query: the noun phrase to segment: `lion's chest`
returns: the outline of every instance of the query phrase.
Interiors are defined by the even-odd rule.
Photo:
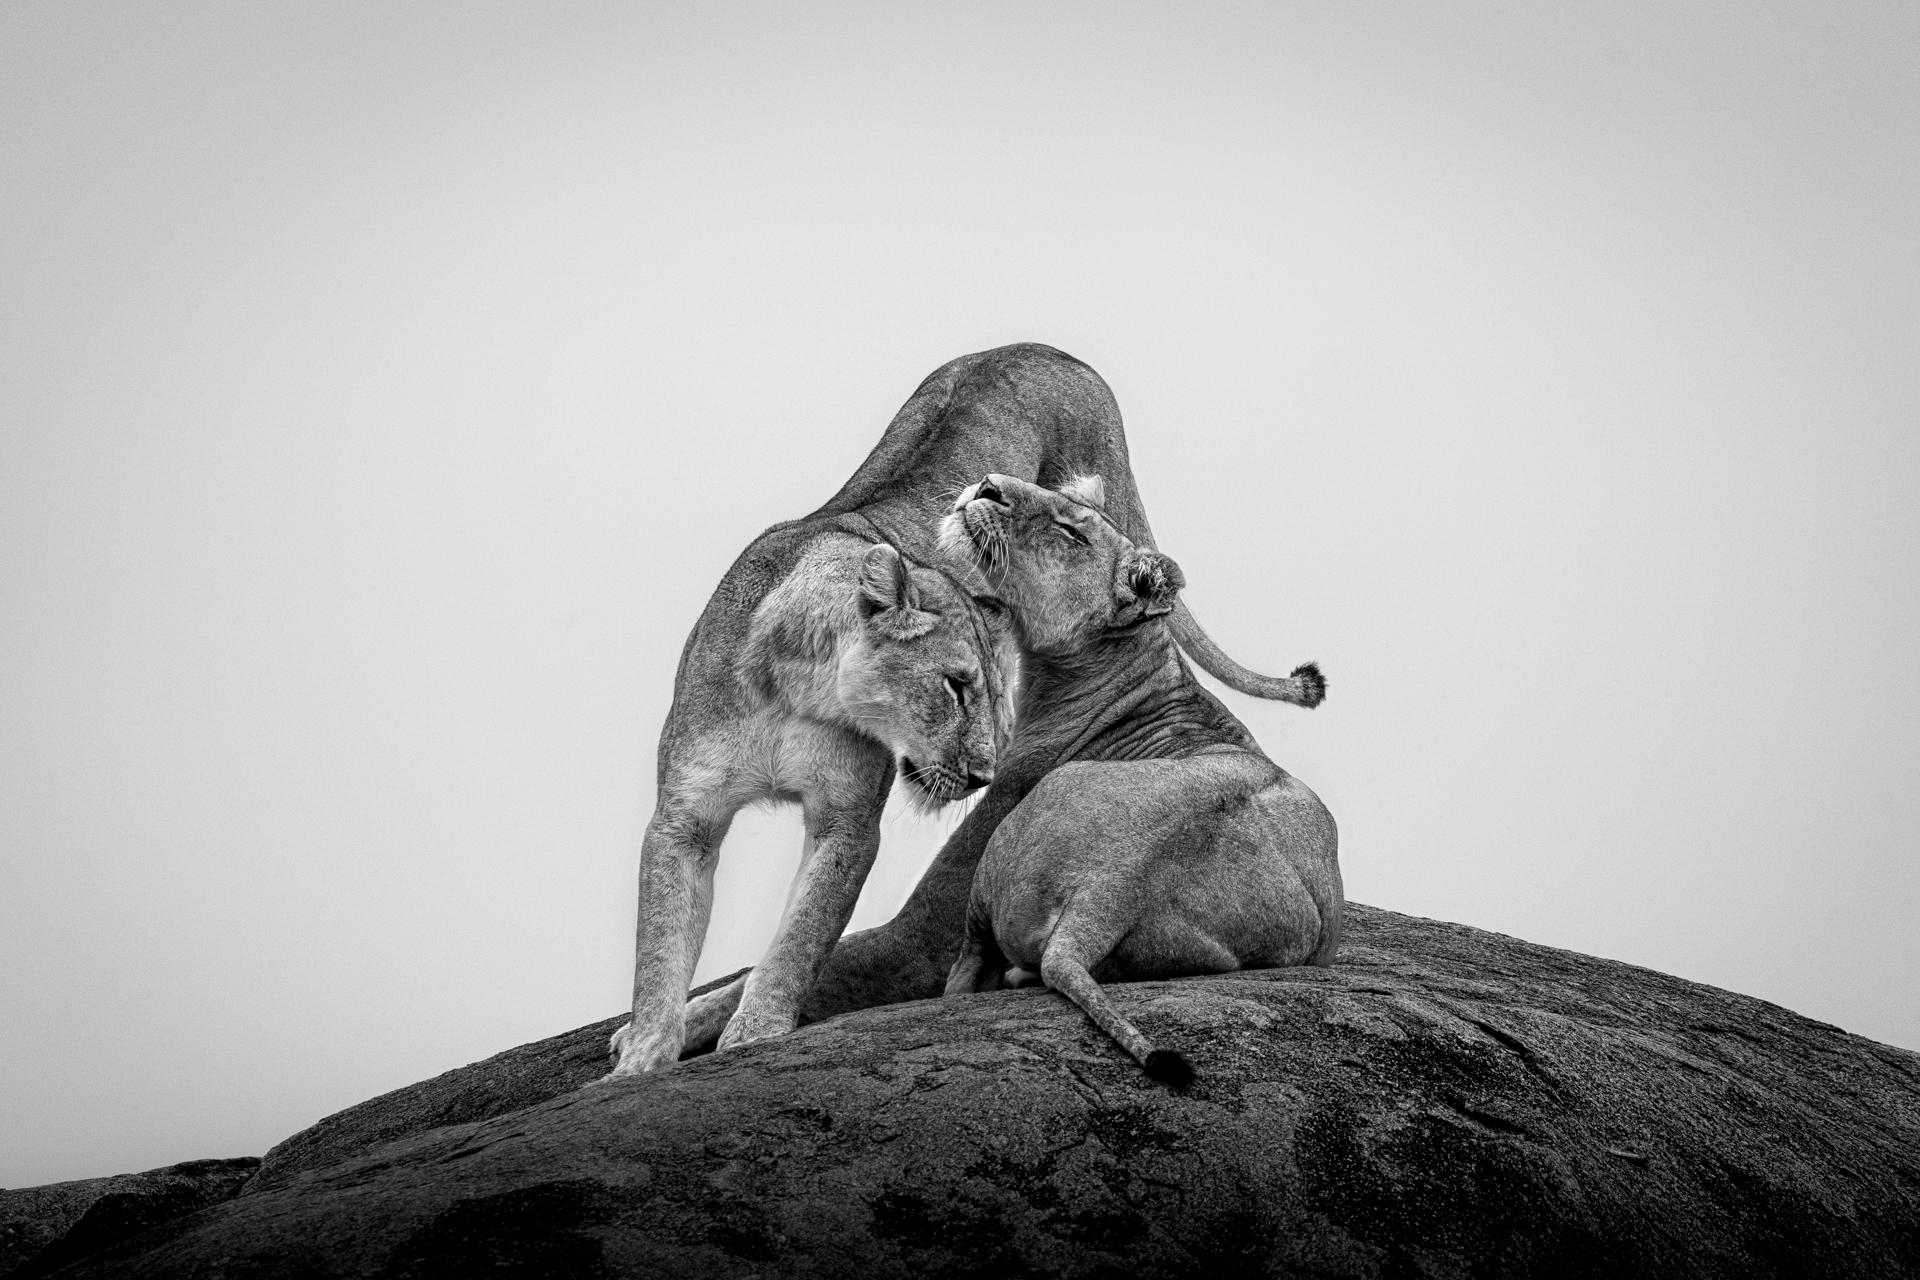
[[[853,779],[871,772],[885,754],[884,749],[844,728],[786,714],[767,713],[749,718],[728,735],[714,763],[723,780],[720,788],[732,807],[768,802],[811,802],[845,788]]]

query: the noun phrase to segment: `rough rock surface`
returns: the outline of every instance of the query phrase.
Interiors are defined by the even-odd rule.
[[[38,1275],[233,1196],[255,1172],[260,1160],[251,1158],[193,1161],[143,1172],[0,1191],[0,1278]]]
[[[278,1185],[301,1171],[324,1168],[410,1133],[490,1118],[528,1107],[593,1082],[606,1074],[610,1066],[608,1047],[613,1031],[628,1020],[624,1014],[522,1046],[360,1103],[328,1117],[274,1146],[261,1161],[259,1171],[247,1190],[254,1191]],[[744,969],[694,988],[692,994],[701,994],[732,982]]]
[[[438,1097],[491,1116],[392,1137],[403,1091],[353,1125],[331,1120],[323,1167],[287,1155],[244,1193],[61,1273],[92,1276],[818,1275],[1847,1276],[1920,1274],[1920,1058],[1754,1000],[1648,971],[1465,928],[1355,906],[1342,961],[1331,970],[1280,970],[1115,987],[1116,1001],[1164,1044],[1186,1050],[1201,1076],[1185,1094],[1152,1083],[1064,1000],[1033,988],[867,1010],[638,1080],[565,1092],[527,1106],[528,1092],[566,1087],[567,1069],[530,1079],[497,1058],[417,1087],[415,1120],[432,1125]]]

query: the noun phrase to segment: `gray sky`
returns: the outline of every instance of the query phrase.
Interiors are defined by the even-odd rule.
[[[90,5],[67,1],[0,6],[0,1185],[22,1185],[259,1151],[330,1110],[625,1007],[637,852],[677,650],[720,573],[758,529],[824,501],[924,374],[955,354],[1032,338],[1080,355],[1114,385],[1155,529],[1187,572],[1195,612],[1239,660],[1274,671],[1316,657],[1333,683],[1319,712],[1228,701],[1337,814],[1350,897],[1651,966],[1770,999],[1874,1038],[1920,1047],[1916,766],[1920,766],[1920,377],[1920,10],[1896,4],[924,6]],[[769,936],[800,846],[792,812],[746,818],[727,847],[703,976],[752,961]],[[893,818],[856,925],[886,919],[956,815]]]

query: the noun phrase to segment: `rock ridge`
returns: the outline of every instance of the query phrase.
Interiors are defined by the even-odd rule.
[[[1109,1276],[1843,1276],[1920,1274],[1920,1058],[1759,1001],[1642,968],[1353,904],[1347,942],[1334,968],[1261,971],[1114,987],[1114,999],[1160,1042],[1188,1053],[1200,1076],[1184,1093],[1151,1081],[1066,1002],[1037,988],[870,1009],[636,1080],[579,1089],[603,1070],[608,1019],[353,1107],[274,1148],[242,1193],[73,1263],[70,1276],[626,1276]]]

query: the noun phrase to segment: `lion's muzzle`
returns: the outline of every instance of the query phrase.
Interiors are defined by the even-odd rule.
[[[992,778],[991,769],[984,773],[972,770],[963,771],[943,764],[921,765],[904,756],[901,761],[901,774],[905,780],[929,799],[943,804],[953,802],[989,784]]]

